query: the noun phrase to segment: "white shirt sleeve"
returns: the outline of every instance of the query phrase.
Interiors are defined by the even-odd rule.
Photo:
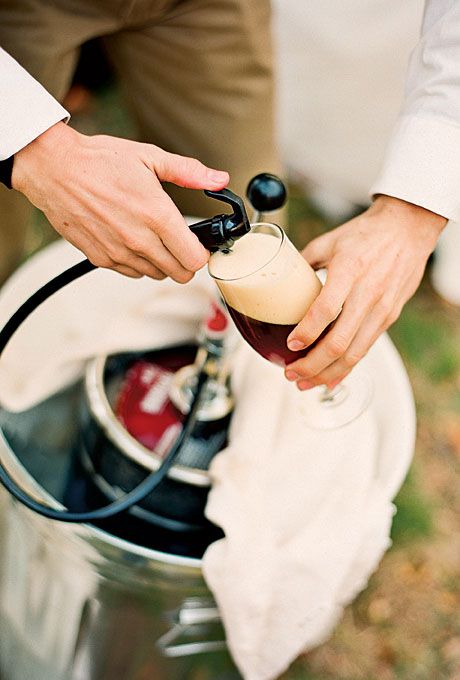
[[[39,83],[8,54],[0,47],[0,160],[6,159],[24,147],[57,122],[69,119],[69,114]]]
[[[411,57],[406,85],[406,95],[404,105],[390,141],[381,173],[371,190],[372,194],[387,194],[421,206],[452,220],[460,222],[460,0],[427,0],[425,10],[421,39]]]

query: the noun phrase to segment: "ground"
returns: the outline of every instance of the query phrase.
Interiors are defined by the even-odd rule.
[[[418,416],[418,433],[415,459],[407,480],[396,499],[397,512],[392,531],[393,544],[366,590],[346,611],[342,621],[329,641],[297,662],[283,680],[460,680],[460,485],[460,310],[443,303],[434,293],[426,276],[419,290],[408,304],[390,333],[405,362],[414,389]],[[133,134],[115,92],[109,89],[94,101],[90,113],[74,121],[86,132],[102,131],[120,135]],[[298,189],[291,187],[290,211],[292,234],[299,247],[331,225],[310,204]],[[30,253],[46,243],[52,233],[38,216],[29,241]]]

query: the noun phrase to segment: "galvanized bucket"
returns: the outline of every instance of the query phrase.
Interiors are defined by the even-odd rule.
[[[0,497],[0,678],[4,680],[233,680],[240,678],[226,650],[224,631],[214,602],[202,576],[200,560],[161,552],[137,545],[90,526],[58,523],[40,517],[15,502],[2,489]],[[23,414],[0,413],[0,438],[1,456],[16,479],[38,498],[59,507],[59,499],[64,485],[75,436],[75,398],[77,390],[74,387]]]

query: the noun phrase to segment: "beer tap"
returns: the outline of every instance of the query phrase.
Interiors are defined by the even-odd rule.
[[[189,225],[190,229],[197,236],[204,247],[213,252],[220,250],[227,252],[231,249],[235,240],[243,236],[250,231],[250,224],[243,201],[241,198],[229,189],[225,189],[218,191],[204,190],[204,192],[207,196],[226,203],[230,205],[233,209],[233,213],[229,214],[219,214],[200,222]]]
[[[204,192],[207,196],[228,204],[234,209],[232,214],[220,214],[189,226],[191,230],[205,247],[212,252],[219,250],[223,252],[229,252],[235,241],[249,232],[251,227],[243,200],[228,188],[218,191],[205,190]],[[251,180],[247,189],[247,197],[254,211],[251,223],[263,221],[263,214],[277,210],[284,205],[287,195],[286,188],[281,179],[271,173],[260,173]]]

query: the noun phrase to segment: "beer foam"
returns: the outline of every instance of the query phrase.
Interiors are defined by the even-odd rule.
[[[230,253],[226,254],[219,251],[211,255],[209,262],[209,272],[214,277],[228,305],[237,311],[256,320],[283,325],[296,324],[301,320],[321,290],[321,284],[314,271],[302,256],[287,239],[280,248],[280,240],[266,233],[250,233],[236,241]]]

